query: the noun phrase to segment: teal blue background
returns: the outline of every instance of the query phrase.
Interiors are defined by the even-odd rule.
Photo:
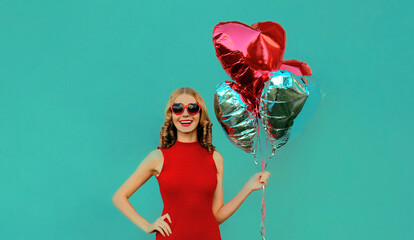
[[[251,175],[258,171],[250,156],[237,149],[227,140],[214,115],[213,96],[215,87],[220,81],[228,79],[215,55],[211,37],[213,28],[218,22],[236,20],[249,24],[269,20],[279,22],[287,31],[286,59],[297,59],[309,63],[324,97],[302,134],[277,152],[277,158],[270,162],[267,170],[271,172],[266,194],[266,239],[308,240],[313,239],[414,239],[412,224],[414,219],[413,167],[412,88],[413,24],[413,1],[160,1],[3,1],[0,7],[0,239],[155,239],[154,235],[147,234],[133,224],[112,205],[111,197],[147,154],[158,146],[159,131],[163,121],[163,110],[171,92],[180,86],[189,86],[199,91],[206,101],[213,124],[214,144],[224,157],[224,201],[228,201],[234,197]],[[234,215],[220,226],[223,239],[260,239],[260,211],[261,191],[256,191],[248,198]],[[153,177],[129,199],[137,211],[152,223],[161,214],[162,204],[157,181]]]

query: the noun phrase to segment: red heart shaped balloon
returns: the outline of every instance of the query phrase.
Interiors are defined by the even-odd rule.
[[[280,68],[281,69],[289,71],[298,76],[311,76],[312,74],[311,68],[304,62],[300,62],[300,61],[293,59],[289,59],[291,60],[284,60],[281,65]]]
[[[231,21],[217,24],[213,31],[213,42],[216,50],[216,54],[224,69],[235,82],[239,83],[243,89],[244,87],[246,92],[250,92],[248,98],[256,99],[259,97],[265,81],[269,80],[269,73],[278,70],[282,63],[286,42],[286,37],[285,32],[281,25],[275,22],[260,22],[256,23],[251,26],[235,21]]]

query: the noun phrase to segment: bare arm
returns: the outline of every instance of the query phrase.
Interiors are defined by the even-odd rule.
[[[133,207],[129,201],[129,197],[133,194],[150,178],[157,173],[156,167],[163,162],[163,156],[161,151],[157,149],[148,154],[145,158],[140,164],[135,171],[115,193],[112,198],[114,205],[129,219],[136,225],[144,231],[148,233],[152,233],[154,229],[151,228],[151,223],[141,216]]]
[[[223,175],[223,158],[221,154],[216,151],[212,154],[216,164],[217,170],[217,179],[218,181],[214,196],[213,203],[213,212],[218,224],[222,223],[234,214],[248,196],[255,190],[262,188],[262,183],[267,184],[268,177],[270,176],[270,173],[266,171],[263,173],[257,173],[249,179],[249,180],[243,187],[239,193],[231,200],[225,204],[223,204],[223,187],[222,183]]]

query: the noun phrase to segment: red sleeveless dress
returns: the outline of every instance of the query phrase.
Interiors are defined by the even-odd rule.
[[[163,237],[161,233],[156,232],[156,240],[166,239],[175,240],[221,240],[220,232],[218,224],[212,212],[212,206],[214,194],[217,184],[217,169],[213,158],[213,154],[209,152],[197,142],[186,143],[177,141],[174,145],[167,149],[162,149],[158,147],[162,152],[164,157],[164,161],[161,172],[157,178],[164,205],[162,215],[167,213],[171,216],[172,224],[166,218],[165,220],[170,226],[172,231],[172,235]]]

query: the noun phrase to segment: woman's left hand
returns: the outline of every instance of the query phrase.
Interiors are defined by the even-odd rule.
[[[252,176],[246,183],[245,186],[248,190],[252,191],[257,190],[262,188],[262,184],[264,184],[266,188],[268,179],[271,174],[267,171],[265,171],[263,172],[257,173]]]

